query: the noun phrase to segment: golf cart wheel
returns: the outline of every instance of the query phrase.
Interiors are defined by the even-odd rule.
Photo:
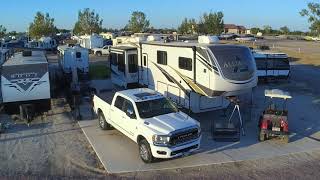
[[[105,118],[102,112],[101,111],[98,115],[98,119],[100,128],[103,130],[108,130],[112,129],[110,124],[106,122],[108,121],[105,120]]]
[[[266,140],[266,134],[262,131],[260,131],[259,136],[259,141],[261,141],[262,142]]]
[[[139,153],[141,160],[145,163],[152,163],[154,160],[154,156],[153,158],[152,154],[149,143],[148,144],[147,140],[143,139],[139,142]]]
[[[288,142],[289,144],[289,135],[286,135],[282,137],[282,142],[287,144]]]

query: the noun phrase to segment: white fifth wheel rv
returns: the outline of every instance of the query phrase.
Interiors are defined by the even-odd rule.
[[[62,45],[64,46],[59,46],[58,48],[59,54],[58,52],[59,60],[59,65],[65,75],[69,75],[71,80],[71,76],[73,67],[77,67],[78,75],[80,79],[85,78],[87,78],[89,71],[89,54],[88,49],[77,46],[70,47],[66,45]]]
[[[1,77],[1,82],[2,100],[6,111],[11,114],[15,114],[21,112],[21,106],[28,104],[33,106],[33,109],[39,112],[45,112],[51,109],[51,101],[49,73],[48,66],[48,62],[44,52],[36,51],[25,51],[21,53],[16,53],[13,57],[7,60],[2,66]]]
[[[253,54],[256,62],[257,68],[257,76],[260,78],[272,77],[277,78],[288,78],[290,74],[290,65],[288,57],[288,55],[284,53],[276,53],[268,51],[253,51]]]
[[[226,108],[230,102],[225,97],[240,95],[244,93],[249,92],[257,85],[256,65],[250,49],[244,46],[232,45],[212,44],[212,37],[206,42],[202,36],[198,42],[191,43],[179,42],[171,42],[167,43],[161,42],[141,42],[138,44],[124,44],[111,48],[111,67],[112,79],[115,84],[128,88],[138,85],[147,87],[155,90],[163,94],[181,106],[190,110],[196,113]]]

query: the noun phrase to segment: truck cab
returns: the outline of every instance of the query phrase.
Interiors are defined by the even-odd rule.
[[[200,148],[201,132],[200,123],[177,109],[172,102],[156,91],[144,88],[119,91],[110,91],[99,93],[93,97],[94,111],[97,113],[100,127],[105,130],[110,129],[113,127],[138,144],[140,157],[146,163],[151,163],[156,158],[171,158],[190,153]]]

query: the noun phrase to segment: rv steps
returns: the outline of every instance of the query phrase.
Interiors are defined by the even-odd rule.
[[[225,123],[219,122],[215,123],[214,124],[213,130],[212,132],[212,136],[213,140],[221,142],[235,142],[240,141],[240,127],[237,127],[234,123],[230,123],[226,122]]]

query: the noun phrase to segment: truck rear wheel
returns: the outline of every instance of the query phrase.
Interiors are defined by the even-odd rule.
[[[103,130],[108,130],[112,129],[111,125],[106,121],[104,116],[103,113],[100,112],[98,115],[98,119],[100,128]]]
[[[152,163],[154,160],[154,156],[153,158],[152,154],[149,143],[148,144],[147,140],[143,139],[139,142],[139,153],[140,157],[144,163]]]
[[[96,56],[102,56],[102,52],[98,51],[97,53],[96,51]]]

